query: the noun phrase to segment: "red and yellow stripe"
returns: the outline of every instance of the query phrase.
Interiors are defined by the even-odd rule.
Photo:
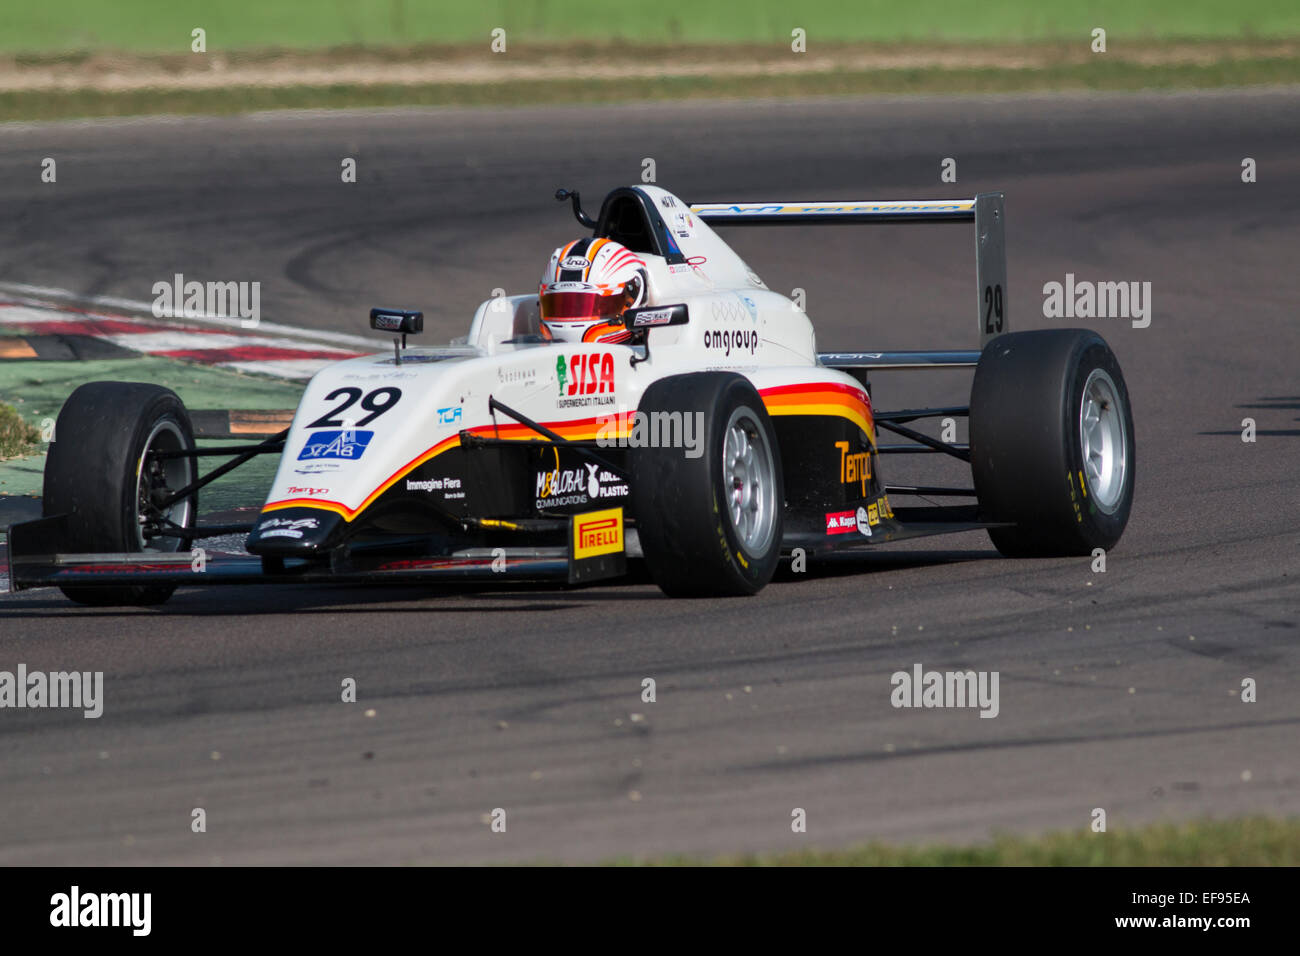
[[[873,416],[867,396],[862,390],[844,384],[819,382],[780,386],[759,390],[770,416],[810,415],[815,416],[833,415],[846,418],[858,425],[869,437],[874,446],[876,440]]]
[[[267,503],[262,509],[262,513],[296,507],[307,507],[333,512],[349,522],[368,507],[391,487],[415,469],[436,457],[460,445],[459,434],[443,440],[406,463],[383,482],[356,508],[349,508],[339,502],[318,498],[290,498]],[[625,436],[630,431],[629,412],[622,415],[614,413],[603,418],[592,418],[574,421],[543,423],[544,427],[569,440],[595,440],[605,428],[604,437],[615,438]],[[480,426],[466,430],[477,436],[526,442],[543,440],[532,428],[521,424],[509,424]]]

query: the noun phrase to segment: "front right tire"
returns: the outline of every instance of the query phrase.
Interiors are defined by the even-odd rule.
[[[160,515],[181,528],[193,527],[197,514],[197,492],[162,509],[157,505],[164,497],[190,484],[197,475],[195,458],[178,457],[156,460],[146,455],[150,450],[172,452],[194,449],[193,429],[183,403],[171,389],[144,383],[98,382],[81,386],[72,393],[59,413],[44,472],[43,515],[67,514],[68,548],[71,553],[175,552],[190,544],[182,537],[153,532],[152,522]],[[78,603],[96,606],[151,605],[167,601],[175,587],[156,586],[62,587],[64,595]]]

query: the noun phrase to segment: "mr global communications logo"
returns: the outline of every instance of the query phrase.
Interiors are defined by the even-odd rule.
[[[297,460],[310,460],[331,458],[347,460],[357,460],[362,456],[374,434],[373,430],[332,430],[313,433],[307,440]]]

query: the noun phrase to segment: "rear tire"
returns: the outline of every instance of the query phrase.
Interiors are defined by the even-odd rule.
[[[754,595],[771,580],[780,556],[784,493],[776,435],[760,396],[749,381],[738,374],[705,372],[674,376],[653,383],[644,394],[638,410],[647,417],[659,413],[703,416],[703,434],[692,432],[700,443],[701,455],[691,459],[684,447],[636,448],[629,454],[633,505],[639,539],[651,577],[667,595],[678,597]]]
[[[975,373],[970,408],[970,450],[975,489],[984,520],[1014,522],[1016,526],[988,530],[996,549],[1010,557],[1089,555],[1096,548],[1111,549],[1119,540],[1131,513],[1136,465],[1134,428],[1128,394],[1119,364],[1104,339],[1089,330],[1067,329],[1010,333],[997,337],[984,350]]]
[[[68,546],[71,553],[175,552],[188,545],[184,538],[146,535],[141,517],[150,513],[150,500],[190,484],[196,476],[195,458],[173,458],[142,468],[148,448],[176,451],[194,448],[193,430],[183,403],[170,389],[143,383],[97,382],[81,386],[68,398],[59,414],[44,473],[43,514],[67,514]],[[78,603],[96,606],[153,605],[168,600],[176,586],[159,586],[61,587],[65,596]],[[183,527],[194,526],[198,506],[196,493],[164,510],[170,520]]]

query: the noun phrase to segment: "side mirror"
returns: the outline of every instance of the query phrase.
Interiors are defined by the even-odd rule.
[[[373,330],[404,335],[421,333],[423,329],[423,313],[418,311],[372,308],[370,312],[370,326]]]
[[[650,306],[628,309],[623,315],[625,327],[631,331],[645,330],[656,327],[682,325],[687,324],[689,320],[688,308],[685,303],[666,306]]]

